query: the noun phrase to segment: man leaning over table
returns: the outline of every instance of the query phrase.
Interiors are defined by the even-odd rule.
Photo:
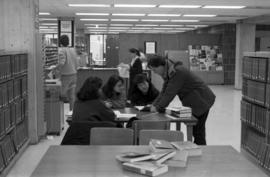
[[[177,94],[181,101],[184,106],[191,107],[193,116],[198,119],[197,125],[193,127],[193,131],[194,143],[201,145],[206,145],[205,130],[205,125],[209,111],[214,103],[215,99],[215,95],[211,90],[200,78],[196,76],[183,66],[181,62],[175,62],[171,60],[161,56],[157,55],[148,56],[148,66],[152,71],[161,76],[164,80],[164,82],[162,90],[158,97],[156,98],[151,107],[151,112],[163,112]]]

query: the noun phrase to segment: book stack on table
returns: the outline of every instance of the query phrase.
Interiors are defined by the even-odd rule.
[[[189,107],[182,106],[180,107],[167,107],[165,111],[167,114],[177,118],[181,118],[190,117],[192,116],[192,109]]]
[[[195,144],[191,142],[181,142],[183,141],[175,142],[170,142],[163,140],[151,139],[149,143],[150,152],[125,152],[120,154],[116,156],[116,159],[122,163],[123,169],[131,171],[136,173],[143,174],[149,176],[156,176],[167,172],[170,169],[167,167],[187,167],[187,161],[189,156],[201,156],[202,152],[201,148]]]

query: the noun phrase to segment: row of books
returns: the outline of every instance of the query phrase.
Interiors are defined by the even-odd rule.
[[[170,169],[167,167],[186,167],[189,156],[202,156],[202,151],[200,147],[193,143],[188,141],[184,142],[185,141],[169,142],[164,140],[152,139],[149,141],[150,152],[125,152],[120,154],[116,156],[116,159],[121,162],[124,169],[149,176],[156,176],[167,172]]]
[[[266,87],[266,96],[265,100],[266,98],[265,102],[265,106],[269,108],[270,108],[270,84],[267,84]]]
[[[192,109],[189,107],[181,106],[179,107],[167,107],[165,111],[168,114],[174,117],[178,118],[182,118],[191,117],[192,115]]]
[[[27,77],[25,76],[21,76],[23,77],[19,77],[13,80],[10,80],[6,82],[1,83],[0,86],[0,108],[6,106],[8,104],[13,102],[13,100],[24,97],[27,95]]]
[[[245,99],[249,100],[256,103],[263,105],[265,105],[266,91],[266,84],[264,83],[259,82],[247,79],[244,78],[243,81],[242,93]]]
[[[266,139],[264,135],[260,134],[259,134],[252,129],[248,126],[246,124],[242,123],[241,126],[242,127],[241,132],[241,147],[245,149],[251,154],[255,157],[256,157],[258,152],[257,147],[258,149],[258,143],[263,142],[265,142]]]
[[[19,123],[23,121],[28,116],[27,107],[27,99],[25,98],[23,99],[18,99],[16,100],[12,103],[5,107],[0,108],[0,138],[4,136],[14,125]]]
[[[0,173],[10,162],[15,155],[15,154],[19,152],[20,149],[26,141],[28,139],[26,122],[24,122],[20,124],[15,129],[4,137],[5,138],[0,141]]]
[[[15,55],[1,55],[0,58],[0,81],[2,81],[10,78],[13,76],[15,76],[25,72],[27,72],[27,67],[28,63],[27,58],[27,54],[19,54]]]
[[[256,105],[250,103],[244,100],[242,100],[241,103],[241,120],[247,124],[253,127],[259,131],[263,133],[266,133],[267,131],[267,110],[266,108]]]
[[[243,65],[242,72],[243,76],[249,78],[258,80],[266,82],[270,76],[269,76],[267,72],[268,70],[268,64],[269,60],[268,58],[264,58],[252,57],[245,56],[243,59]]]

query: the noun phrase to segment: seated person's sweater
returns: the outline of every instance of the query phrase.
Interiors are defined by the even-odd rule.
[[[147,93],[145,94],[144,94],[139,90],[137,86],[135,87],[134,88],[131,95],[131,104],[133,105],[144,106],[149,104],[153,104],[151,103],[156,99],[159,94],[159,91],[154,87],[152,83],[149,82],[149,88]]]
[[[121,109],[125,107],[126,107],[126,99],[127,101],[126,94],[124,93],[122,93],[118,95],[115,94],[111,97],[113,98],[107,98],[103,92],[102,99],[105,101],[111,103],[112,107],[110,108],[115,109]]]
[[[115,115],[113,111],[105,106],[105,104],[99,99],[94,99],[96,100],[81,101],[77,100],[74,105],[72,119],[72,121],[104,121],[115,122]]]

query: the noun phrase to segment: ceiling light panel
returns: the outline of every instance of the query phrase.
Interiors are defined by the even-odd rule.
[[[145,16],[145,14],[137,14],[123,13],[113,13],[112,16]]]
[[[39,12],[39,15],[52,15],[48,12]]]
[[[156,5],[144,4],[114,4],[114,7],[131,7],[146,8],[152,8],[156,7]]]
[[[138,24],[134,25],[138,27],[140,26],[145,27],[151,27],[158,26],[160,25],[152,24]]]
[[[159,26],[166,27],[183,27],[183,25],[161,25]]]
[[[111,19],[111,21],[140,21],[137,19]]]
[[[143,19],[140,21],[145,22],[167,22],[170,20],[162,19]]]
[[[110,7],[110,5],[108,4],[68,4],[69,7]]]
[[[82,21],[108,21],[108,19],[79,19]]]
[[[56,21],[58,19],[56,18],[39,18],[40,21]]]
[[[110,26],[133,26],[133,24],[110,24]]]
[[[214,6],[206,5],[201,8],[206,8],[221,9],[241,9],[247,7],[245,6]]]
[[[148,30],[153,28],[140,27],[134,27],[131,29],[136,30]]]
[[[160,5],[157,7],[162,8],[199,8],[202,6],[200,5]]]
[[[85,24],[83,25],[90,26],[97,26],[95,25],[102,26],[107,26],[107,24]]]
[[[186,14],[182,16],[186,17],[215,17],[218,15],[210,14]]]
[[[76,13],[76,15],[80,15],[78,16],[83,15],[88,16],[86,15],[93,16],[107,16],[110,14],[108,13]]]
[[[162,16],[167,17],[178,17],[182,15],[180,14],[149,14],[146,16],[151,16],[164,17]]]
[[[171,20],[171,22],[199,22],[199,20]]]
[[[96,26],[98,27],[86,27],[89,29],[104,29],[108,27],[102,27]]]
[[[38,25],[42,25],[53,26],[58,24],[55,23],[41,23]]]

